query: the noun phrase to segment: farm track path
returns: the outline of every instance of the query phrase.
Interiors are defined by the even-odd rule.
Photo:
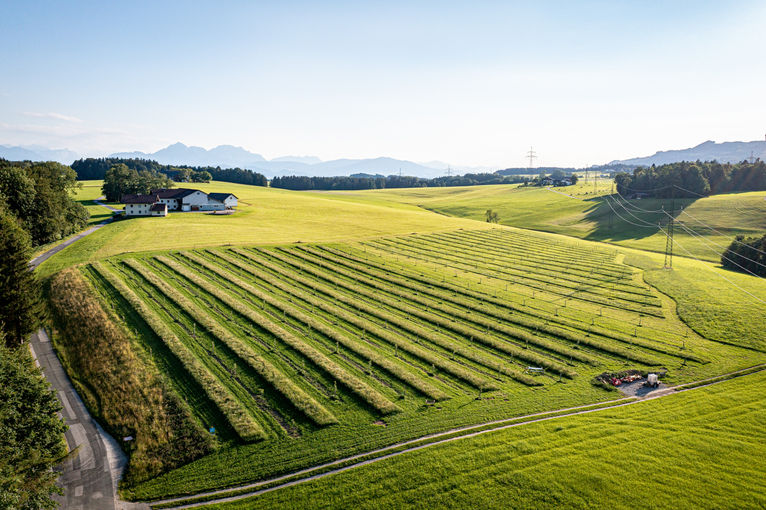
[[[477,436],[487,433],[518,427],[535,423],[622,407],[687,391],[709,386],[734,378],[752,374],[758,371],[766,370],[766,363],[753,366],[714,377],[659,389],[625,403],[626,397],[616,400],[548,411],[487,422],[428,435],[308,468],[269,479],[245,485],[151,502],[151,505],[169,505],[177,501],[179,505],[165,508],[182,509],[235,501],[319,479],[393,457],[430,447]],[[183,503],[195,499],[213,497],[219,494],[223,497],[203,501]],[[379,453],[385,454],[373,458],[355,461]],[[431,439],[437,439],[425,444],[415,444]],[[396,450],[411,444],[415,445],[408,448]],[[691,388],[682,388],[693,384],[699,384]],[[603,407],[592,408],[610,403],[614,404]],[[328,469],[313,475],[308,473]],[[226,496],[224,495],[236,491],[236,495]],[[238,493],[251,487],[252,491]],[[394,450],[390,453],[383,453]]]
[[[62,414],[69,428],[65,435],[69,451],[77,452],[57,468],[61,473],[57,484],[64,489],[64,495],[54,497],[61,508],[71,510],[136,510],[149,508],[147,504],[123,502],[117,496],[117,485],[127,464],[127,459],[114,438],[108,435],[90,414],[66,373],[45,330],[41,329],[31,335],[29,345],[34,358],[62,405]],[[103,227],[110,222],[111,218],[86,230],[49,250],[30,261],[30,265],[34,270],[44,261],[68,246]]]

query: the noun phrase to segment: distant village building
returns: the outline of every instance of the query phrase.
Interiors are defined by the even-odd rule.
[[[157,189],[146,195],[123,195],[121,202],[125,204],[125,216],[167,216],[169,211],[180,211],[184,212],[197,211],[214,211],[232,209],[238,205],[238,200],[235,195],[228,193],[205,193],[199,190],[183,188],[175,189]]]

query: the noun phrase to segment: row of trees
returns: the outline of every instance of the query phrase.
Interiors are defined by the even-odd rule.
[[[614,177],[619,195],[628,196],[640,193],[657,198],[693,198],[715,194],[733,192],[766,190],[766,163],[757,159],[755,162],[744,162],[735,164],[711,162],[682,162],[650,167],[641,167],[634,170],[632,174],[620,173]]]
[[[267,179],[262,174],[248,170],[239,168],[203,167],[162,165],[156,161],[136,158],[86,158],[75,161],[72,166],[76,173],[79,180],[100,180],[106,178],[106,174],[113,166],[121,164],[139,173],[143,171],[161,173],[178,182],[208,182],[212,180],[250,185],[267,186]]]
[[[88,221],[89,215],[86,209],[72,198],[72,193],[78,186],[75,173],[68,167],[55,162],[34,163],[30,162],[11,162],[0,158],[0,201],[7,212],[13,215],[30,237],[31,245],[36,246],[58,240],[82,229]]]
[[[766,234],[760,238],[756,237],[745,238],[743,235],[738,235],[721,257],[721,262],[722,266],[732,270],[743,272],[748,272],[762,277],[766,277]]]
[[[56,163],[10,162],[0,159],[0,508],[18,508],[23,509],[56,508],[51,496],[62,491],[54,485],[59,474],[52,469],[68,454],[63,437],[67,427],[59,415],[61,407],[54,393],[34,363],[25,342],[29,335],[38,328],[45,316],[40,285],[29,265],[33,246],[58,239],[83,227],[89,215],[81,205],[72,201],[69,195],[76,185],[75,173],[69,168]]]
[[[516,176],[506,176],[495,173],[478,173],[459,176],[447,176],[428,179],[411,176],[404,176],[392,175],[388,176],[363,174],[348,176],[322,177],[298,176],[284,176],[272,178],[271,187],[294,190],[352,190],[417,187],[435,187],[468,186],[487,184],[504,184],[525,182],[529,179]]]
[[[130,168],[124,164],[116,164],[107,171],[104,178],[102,189],[107,201],[114,202],[120,201],[121,197],[126,194],[148,194],[152,189],[168,188],[174,186],[174,182],[165,175],[161,173],[151,170],[143,170],[139,171]]]

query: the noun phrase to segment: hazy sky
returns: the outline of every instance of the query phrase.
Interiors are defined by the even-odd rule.
[[[95,155],[128,150],[154,151],[176,140],[209,148],[221,144],[239,145],[269,158],[289,154],[318,156],[322,158],[388,156],[419,161],[442,160],[456,165],[525,166],[524,154],[533,144],[542,165],[585,165],[695,145],[703,141],[762,140],[766,131],[766,3],[761,1],[445,2],[225,2],[143,2],[135,1],[53,2],[3,1],[0,5],[0,144],[37,144]]]

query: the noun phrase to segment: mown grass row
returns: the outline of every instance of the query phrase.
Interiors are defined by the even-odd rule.
[[[126,264],[141,272],[146,279],[172,301],[187,313],[213,336],[219,339],[228,347],[243,361],[293,405],[315,423],[320,426],[338,423],[337,418],[312,397],[294,383],[267,360],[255,354],[246,344],[222,327],[217,321],[174,288],[133,260],[125,260]]]
[[[346,336],[292,307],[285,306],[283,302],[281,309],[310,328],[337,342],[411,387],[428,396],[437,400],[444,400],[449,398],[447,394],[413,374],[376,351],[367,347],[361,342]],[[479,388],[490,389],[490,382],[458,366],[442,363],[431,354],[406,342],[347,313],[320,300],[312,299],[305,295],[295,295],[301,299],[328,312],[334,317],[339,318],[396,346],[428,364],[432,364],[447,372]],[[183,256],[216,274],[230,283],[256,297],[261,293],[258,289],[246,282],[229,271],[203,258],[183,251]],[[230,258],[221,253],[216,253],[215,256],[231,262]],[[270,281],[271,286],[280,287]]]
[[[577,350],[581,344],[614,356],[649,365],[660,364],[657,360],[638,352],[599,342],[583,335],[544,323],[515,318],[491,309],[484,303],[478,305],[465,299],[447,295],[440,295],[426,288],[398,279],[345,262],[354,272],[342,271],[348,278],[357,278],[379,289],[404,297],[428,307],[439,310],[450,316],[454,316],[504,335],[566,357],[593,365],[597,364],[596,360],[586,354]],[[552,342],[520,329],[507,327],[504,322],[512,322],[538,333],[543,332],[551,337],[576,343],[572,348],[563,346],[557,342]],[[370,278],[379,279],[391,282],[393,286],[375,286]],[[442,301],[447,301],[459,309],[442,306]],[[409,288],[415,291],[415,295],[399,290],[401,288]],[[357,273],[367,274],[366,278],[353,276]],[[302,247],[301,250],[314,253],[311,248]],[[489,316],[499,323],[481,316]],[[468,309],[468,312],[459,311],[460,308]],[[422,298],[417,294],[423,294],[428,298]],[[344,264],[344,262],[333,259],[337,263]],[[326,255],[321,261],[329,260]]]
[[[158,256],[156,259],[204,290],[214,295],[234,311],[258,325],[295,350],[299,352],[326,373],[381,413],[388,414],[400,411],[398,407],[379,392],[349,373],[318,350],[255,311],[228,293],[223,291],[207,280],[199,276],[186,266],[163,256]],[[255,296],[275,307],[279,307],[279,302],[267,294],[257,291]]]
[[[548,277],[537,272],[521,271],[509,266],[499,269],[493,269],[474,261],[468,254],[461,254],[453,255],[447,252],[447,248],[436,249],[421,245],[414,245],[406,240],[393,240],[383,239],[364,243],[387,252],[394,256],[411,257],[417,259],[431,260],[436,259],[443,261],[445,265],[463,271],[472,272],[488,278],[493,278],[506,281],[512,281],[548,292],[585,301],[597,302],[606,305],[620,307],[650,314],[653,308],[661,307],[658,301],[649,302],[615,290],[604,289],[593,286],[587,279],[580,282],[571,282],[559,277],[552,276]],[[456,252],[453,247],[448,252]]]
[[[550,242],[534,243],[529,240],[517,239],[517,235],[511,234],[506,231],[498,231],[496,236],[494,230],[488,231],[463,231],[447,232],[436,235],[426,235],[425,238],[436,237],[443,239],[458,240],[481,246],[489,253],[497,254],[509,259],[533,261],[558,267],[564,270],[576,270],[582,273],[592,273],[613,278],[625,278],[632,276],[632,271],[620,266],[614,262],[614,255],[604,255],[598,254],[592,250],[579,250],[574,247],[555,249],[557,245]],[[587,259],[588,263],[580,262]]]
[[[537,329],[555,337],[591,347],[609,354],[630,359],[635,353],[620,347],[594,339],[593,335],[675,357],[703,363],[708,361],[678,349],[668,348],[643,339],[600,327],[594,324],[587,325],[575,320],[568,319],[556,314],[552,315],[488,294],[471,290],[461,286],[416,274],[410,271],[399,272],[370,260],[331,247],[319,246],[319,250],[348,260],[347,267],[389,282],[396,286],[431,295],[436,299],[448,301],[465,306],[471,309],[481,309],[483,313],[493,316],[498,319],[518,324],[529,329]],[[484,306],[490,304],[505,311],[501,312]],[[466,297],[480,302],[471,302]],[[581,330],[585,333],[575,333]]]
[[[330,283],[344,288],[353,295],[361,295],[392,308],[397,308],[410,315],[418,318],[428,323],[453,332],[465,339],[471,339],[517,358],[543,367],[569,378],[573,378],[576,373],[557,361],[552,360],[530,349],[522,347],[517,347],[512,343],[500,341],[487,334],[459,323],[454,320],[432,312],[406,305],[395,300],[385,298],[380,293],[366,289],[356,282],[350,283],[342,279],[336,278],[316,268],[313,264],[303,261],[286,258],[286,254],[271,251],[267,254],[282,262],[296,267]]]
[[[449,317],[457,317],[470,324],[477,329],[481,328],[489,332],[490,330],[527,345],[531,344],[547,351],[582,362],[594,365],[599,363],[587,354],[573,349],[556,342],[552,342],[528,331],[505,325],[507,316],[494,316],[486,310],[485,305],[477,306],[470,302],[454,298],[444,299],[433,296],[422,287],[410,284],[404,287],[415,291],[409,292],[401,290],[403,286],[399,283],[393,284],[384,275],[311,248],[302,247],[297,253],[304,251],[319,258],[323,263],[329,261],[336,265],[330,266],[332,271],[354,280],[424,307],[428,310],[436,310]],[[528,325],[528,329],[539,333],[542,325],[537,324],[533,326]],[[495,320],[488,319],[483,315],[492,315]],[[448,302],[449,306],[443,304],[444,300]]]
[[[424,328],[419,328],[413,321],[403,319],[380,308],[368,305],[357,297],[351,298],[333,290],[329,287],[282,269],[278,266],[262,261],[263,266],[294,282],[292,285],[287,285],[269,273],[257,269],[253,266],[219,251],[214,255],[257,278],[266,281],[273,286],[329,313],[406,351],[435,366],[442,366],[433,361],[434,355],[427,353],[428,357],[416,354],[424,350],[388,331],[388,325],[392,325],[417,337],[423,339],[452,353],[451,357],[457,355],[508,376],[527,385],[540,385],[537,381],[511,368],[507,364],[495,361],[465,349],[459,344],[432,333]],[[337,305],[316,297],[307,292],[299,290],[296,285],[312,289],[312,292],[320,292],[335,302],[340,302],[359,313],[363,313],[370,317],[375,317],[383,321],[385,328],[378,327],[372,322],[360,318]],[[492,384],[479,378],[474,386],[483,389],[492,389]],[[462,379],[465,377],[445,369],[444,371]]]
[[[184,367],[200,385],[208,396],[217,406],[240,438],[245,441],[251,441],[264,439],[268,436],[261,426],[253,418],[237,399],[232,396],[225,388],[189,350],[155,313],[118,277],[98,262],[94,262],[92,266],[136,311],[146,323],[178,359]]]
[[[379,240],[361,243],[364,247],[373,249],[383,253],[385,257],[411,259],[437,265],[441,268],[449,268],[467,273],[472,273],[478,276],[480,281],[484,278],[488,281],[493,279],[513,285],[519,285],[535,291],[556,295],[561,299],[573,299],[602,306],[659,316],[659,312],[654,309],[645,307],[639,303],[622,301],[618,303],[602,293],[582,292],[577,288],[539,280],[522,275],[500,276],[483,272],[479,269],[477,264],[470,264],[459,259],[455,260],[435,253],[428,253],[398,244],[389,240]]]
[[[632,277],[618,276],[605,276],[597,272],[595,266],[589,271],[574,269],[563,264],[556,266],[554,257],[543,259],[536,259],[532,256],[526,257],[508,257],[505,253],[488,250],[484,244],[477,245],[476,240],[466,240],[445,235],[444,238],[431,236],[418,237],[418,242],[438,250],[447,250],[464,255],[470,260],[480,261],[489,268],[497,266],[504,268],[511,266],[526,271],[578,284],[586,283],[590,286],[655,300],[657,299],[646,288],[633,281]]]

